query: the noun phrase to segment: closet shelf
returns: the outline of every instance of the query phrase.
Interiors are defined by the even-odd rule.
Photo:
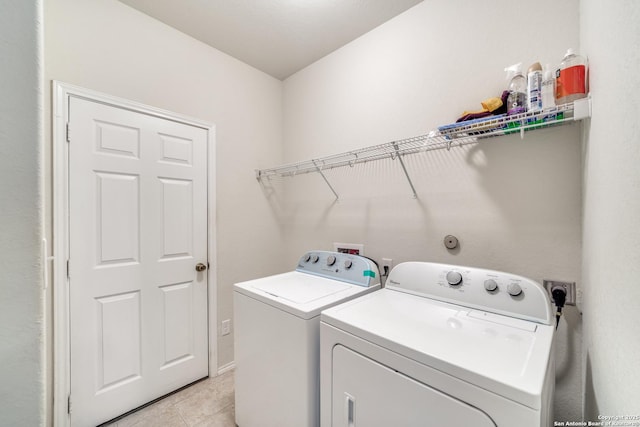
[[[319,158],[279,166],[272,168],[255,170],[257,180],[279,177],[287,177],[314,172],[319,173],[338,199],[337,194],[322,171],[373,161],[390,158],[399,160],[415,197],[416,193],[403,161],[403,156],[432,150],[447,149],[453,147],[476,143],[488,138],[519,133],[523,138],[524,132],[561,125],[591,116],[591,98],[587,97],[570,103],[536,112],[527,112],[515,115],[493,116],[481,119],[442,126],[424,135],[399,140]]]

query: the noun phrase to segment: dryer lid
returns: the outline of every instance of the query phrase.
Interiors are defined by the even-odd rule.
[[[387,288],[323,311],[321,318],[322,322],[398,354],[533,408],[539,408],[545,376],[550,362],[554,331],[553,326],[496,314],[484,312]]]

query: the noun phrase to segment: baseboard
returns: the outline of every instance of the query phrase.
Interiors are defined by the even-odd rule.
[[[224,365],[219,367],[218,370],[217,375],[221,375],[234,369],[235,369],[235,362],[232,361]]]

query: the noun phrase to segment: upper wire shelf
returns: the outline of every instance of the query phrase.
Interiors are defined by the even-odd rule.
[[[279,166],[272,168],[255,170],[257,180],[275,177],[287,177],[314,172],[320,173],[338,199],[337,194],[322,171],[388,158],[398,159],[416,198],[416,193],[403,161],[402,156],[433,150],[444,149],[476,143],[488,138],[504,135],[520,133],[522,138],[527,131],[556,126],[585,118],[590,116],[590,97],[537,112],[527,112],[515,115],[501,115],[443,126],[424,135],[398,140],[319,158]]]

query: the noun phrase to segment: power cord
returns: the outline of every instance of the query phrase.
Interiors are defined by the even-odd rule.
[[[389,266],[385,265],[383,268],[383,272],[381,274],[382,276],[387,277],[389,274]]]
[[[554,286],[552,289],[551,294],[555,305],[557,309],[556,314],[556,329],[558,328],[559,322],[562,315],[562,309],[565,304],[567,294],[565,288],[561,286]]]

